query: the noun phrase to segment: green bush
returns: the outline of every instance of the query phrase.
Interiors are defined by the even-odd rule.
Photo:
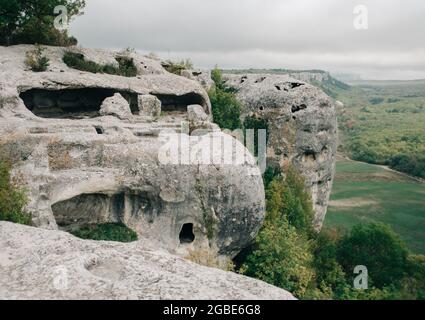
[[[255,240],[253,251],[246,259],[240,270],[241,273],[259,279],[268,283],[285,289],[300,297],[304,295],[311,280],[314,274],[313,270],[309,266],[312,261],[312,256],[309,249],[309,243],[304,239],[298,235],[296,229],[290,225],[285,219],[279,218],[270,214]]]
[[[31,215],[23,211],[28,201],[25,190],[18,187],[11,181],[10,170],[10,166],[0,161],[0,221],[7,221],[27,225],[31,225]]]
[[[299,297],[304,296],[314,276],[314,272],[312,268],[313,256],[311,250],[311,244],[307,236],[312,233],[312,218],[311,201],[306,193],[302,180],[293,169],[288,169],[286,177],[278,176],[274,178],[267,188],[266,193],[267,212],[265,222],[255,240],[254,244],[241,267],[240,272],[246,275],[254,277],[290,291]]]
[[[162,66],[169,72],[180,76],[183,70],[188,70],[193,69],[193,64],[190,59],[186,59],[179,62],[174,62],[170,60],[165,61],[167,62],[162,63]]]
[[[137,69],[134,64],[134,60],[130,57],[122,55],[118,55],[116,58],[119,67],[109,64],[102,65],[90,60],[87,60],[83,54],[76,52],[70,51],[66,51],[63,57],[63,61],[68,67],[79,70],[94,73],[103,73],[128,77],[133,77],[137,76]]]
[[[136,77],[138,73],[136,72],[138,72],[133,59],[127,56],[117,56],[116,59],[119,65],[118,70],[115,74],[127,77]],[[104,71],[105,73],[109,73],[105,69]],[[110,73],[112,74],[114,74],[115,73]]]
[[[83,54],[70,51],[65,51],[64,55],[62,60],[68,67],[83,71],[85,71],[93,73],[97,73],[101,72],[103,67],[100,65],[92,61],[86,60]]]
[[[394,156],[390,160],[390,167],[395,170],[415,176],[425,178],[425,156],[417,155],[414,154],[410,155],[403,154],[399,154]]]
[[[270,183],[266,191],[267,207],[268,214],[269,213],[277,214],[280,219],[286,219],[290,225],[296,228],[299,233],[309,236],[314,235],[313,223],[314,213],[310,196],[305,187],[305,181],[292,165],[285,170],[285,176],[276,178]]]
[[[242,128],[242,124],[240,119],[241,115],[241,106],[234,93],[226,89],[222,78],[221,71],[217,68],[212,71],[212,78],[215,83],[215,87],[209,91],[209,95],[212,107],[213,118],[215,123],[219,125],[222,129],[226,129],[233,130]]]
[[[70,232],[77,237],[84,239],[103,241],[131,242],[138,240],[136,232],[130,229],[122,223],[105,223],[103,224],[98,224],[86,225],[76,230]]]
[[[382,224],[372,223],[365,225],[358,225],[352,228],[351,232],[342,239],[338,251],[338,260],[346,273],[352,275],[355,266],[360,265],[365,265],[368,269],[369,278],[377,288],[382,289],[387,286],[397,286],[406,274],[407,260],[409,253],[405,245],[400,239],[390,228]]]
[[[42,72],[46,71],[49,65],[49,60],[46,56],[42,55],[45,50],[46,49],[39,45],[36,45],[34,50],[29,51],[26,53],[26,57],[25,64],[31,70],[35,72]]]

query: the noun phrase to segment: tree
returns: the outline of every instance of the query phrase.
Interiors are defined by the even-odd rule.
[[[304,179],[300,175],[293,166],[288,166],[285,171],[285,176],[278,177],[273,180],[266,191],[267,205],[268,205],[267,209],[270,214],[282,219],[285,218],[291,226],[295,227],[298,232],[310,237],[314,234],[313,222],[314,218],[314,213],[311,201],[311,198],[305,187]]]
[[[310,282],[315,272],[310,268],[312,257],[309,248],[309,244],[305,239],[298,235],[296,229],[290,225],[285,219],[277,219],[270,216],[263,226],[255,241],[253,252],[247,257],[246,261],[242,266],[240,272],[248,276],[254,277],[271,284],[288,290],[298,297],[302,297],[305,293]]]
[[[235,96],[234,92],[225,87],[221,72],[217,67],[212,72],[212,78],[215,83],[215,87],[209,91],[209,96],[211,101],[212,107],[212,111],[215,124],[216,123],[223,129],[235,130],[236,129],[242,128],[241,119],[240,121],[241,111],[241,106],[239,102]]]
[[[338,255],[338,260],[347,275],[352,275],[356,265],[363,265],[367,267],[370,280],[372,281],[373,285],[380,289],[386,286],[397,286],[405,274],[407,264],[408,250],[397,234],[385,225],[374,223],[354,226],[350,233],[343,238],[340,245]]]
[[[75,39],[69,38],[66,31],[61,31],[54,28],[54,21],[56,17],[54,11],[55,7],[62,5],[66,7],[68,20],[82,13],[82,10],[85,6],[85,0],[0,0],[0,44],[6,45],[24,43],[28,44],[63,45],[71,44],[75,43]]]
[[[345,291],[348,286],[345,274],[341,266],[338,261],[338,249],[341,238],[341,235],[338,230],[332,229],[323,229],[317,237],[315,242],[313,251],[314,257],[313,265],[316,272],[316,285],[324,292],[331,292],[332,298],[336,299]]]
[[[22,12],[23,5],[22,7],[22,1],[16,0],[0,0],[0,44],[10,45],[10,39],[12,35],[23,19],[22,15],[19,14]]]
[[[311,229],[312,220],[310,216],[311,212],[303,209],[310,210],[309,197],[304,194],[304,185],[298,185],[303,179],[296,177],[297,173],[289,168],[286,177],[278,176],[269,184],[266,191],[267,209],[266,218],[251,250],[241,268],[241,272],[248,275],[293,292],[297,297],[303,297],[314,276],[314,271],[312,267],[313,258],[310,242],[307,235]]]

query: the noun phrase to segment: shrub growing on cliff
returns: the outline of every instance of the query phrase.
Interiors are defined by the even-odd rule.
[[[221,71],[217,68],[212,71],[212,78],[215,82],[215,86],[209,92],[209,96],[211,101],[213,117],[215,123],[216,123],[223,129],[235,130],[243,127],[240,119],[241,113],[241,106],[234,93],[226,89],[222,76]]]
[[[36,45],[34,50],[29,51],[26,53],[26,57],[25,64],[31,70],[35,72],[42,72],[46,71],[48,66],[49,66],[49,60],[46,56],[42,55],[45,50],[46,49],[39,45]]]
[[[77,237],[84,239],[103,241],[131,242],[138,240],[136,232],[130,229],[122,223],[105,223],[103,224],[98,224],[86,225],[76,230],[70,232]]]
[[[240,272],[248,276],[254,277],[279,287],[284,288],[301,298],[305,293],[314,273],[310,266],[312,260],[312,256],[309,249],[309,243],[297,234],[296,229],[290,225],[285,219],[277,218],[277,216],[269,216],[255,240],[254,249],[240,269]]]
[[[193,69],[193,64],[190,59],[185,59],[187,60],[181,60],[180,62],[176,62],[169,60],[165,61],[167,62],[162,63],[162,66],[169,72],[180,76],[181,75],[183,70],[188,70]]]
[[[5,221],[27,225],[31,225],[31,216],[24,212],[24,208],[28,201],[27,197],[24,190],[16,186],[16,184],[11,181],[10,170],[10,165],[0,162],[0,220]]]
[[[314,275],[312,267],[313,257],[311,250],[311,243],[306,236],[312,232],[312,211],[308,196],[301,194],[306,191],[298,185],[297,172],[289,168],[286,178],[279,176],[273,179],[266,191],[266,200],[267,208],[266,219],[255,241],[251,252],[243,263],[240,271],[245,274],[262,280],[290,291],[299,297],[304,296]]]
[[[91,72],[92,73],[96,73],[101,72],[102,68],[102,66],[92,61],[86,60],[83,54],[75,52],[70,51],[66,51],[62,59],[63,61],[68,67],[83,71]]]
[[[129,77],[133,77],[137,76],[137,69],[132,58],[126,55],[122,54],[117,55],[116,60],[118,63],[118,67],[112,64],[108,64],[102,65],[90,60],[87,60],[83,54],[78,52],[70,51],[66,51],[62,59],[63,61],[68,67],[79,70],[94,73],[104,73],[114,75],[124,76]]]
[[[285,218],[291,226],[295,227],[299,233],[306,235],[307,237],[311,237],[314,233],[313,225],[314,213],[310,196],[305,187],[304,179],[300,175],[293,166],[288,166],[285,171],[285,175],[280,177],[276,177],[269,185],[266,191],[267,203],[267,212],[273,212],[281,218]]]

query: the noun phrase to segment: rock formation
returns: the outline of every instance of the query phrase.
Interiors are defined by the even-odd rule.
[[[128,101],[123,98],[118,92],[114,96],[107,98],[103,101],[99,112],[101,116],[107,116],[109,115],[114,116],[122,120],[130,120],[132,117],[132,113]]]
[[[183,70],[181,74],[182,76],[187,78],[190,79],[195,80],[201,84],[204,88],[204,89],[208,91],[213,88],[215,84],[213,80],[211,78],[211,71],[209,70],[203,70],[200,69],[196,70]]]
[[[319,89],[299,80],[296,80],[285,75],[255,74],[245,75],[225,75],[226,85],[236,90],[236,95],[243,105],[242,117],[251,116],[266,120],[268,124],[269,136],[267,151],[267,164],[284,168],[287,163],[291,162],[305,178],[307,186],[311,191],[315,215],[315,228],[320,229],[324,221],[333,180],[334,174],[337,144],[337,127],[336,112],[333,100]]]
[[[67,230],[91,223],[121,222],[133,229],[142,237],[175,254],[186,256],[192,251],[207,251],[223,261],[234,256],[256,236],[264,217],[264,193],[261,176],[255,161],[245,148],[230,136],[220,132],[211,122],[211,108],[207,93],[196,81],[171,74],[164,70],[158,61],[130,52],[138,71],[137,77],[125,77],[114,75],[90,73],[69,68],[63,62],[64,48],[48,47],[45,53],[50,60],[50,66],[46,72],[35,73],[24,67],[25,53],[34,47],[21,45],[6,48],[0,46],[0,155],[13,163],[13,173],[27,189],[30,201],[27,210],[32,214],[34,225],[41,228]],[[80,49],[86,59],[101,64],[113,64],[117,54],[108,51]],[[215,149],[205,157],[213,161],[205,162],[204,151],[210,151],[214,141],[223,141],[236,147],[229,153],[241,161],[233,162],[219,161],[226,156]],[[192,120],[197,120],[194,127],[183,125],[188,119],[187,107],[190,106]],[[176,145],[178,154],[173,154]]]
[[[145,240],[129,244],[81,240],[63,232],[38,229],[0,221],[0,299],[162,299],[250,299],[265,299],[288,300],[295,299],[290,293],[260,281],[233,273],[201,266],[170,254]]]

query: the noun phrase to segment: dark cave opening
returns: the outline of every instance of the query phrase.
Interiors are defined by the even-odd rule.
[[[181,230],[179,235],[179,239],[181,244],[188,244],[193,242],[195,238],[195,236],[193,232],[193,224],[191,223],[186,223],[188,224],[184,224]]]
[[[99,126],[97,126],[95,127],[96,133],[102,135],[100,134],[104,134],[104,132],[105,132],[103,127]]]
[[[159,100],[161,101],[162,105],[162,112],[187,112],[187,107],[190,105],[200,105],[205,107],[205,102],[204,98],[200,95],[193,93],[183,95],[179,96],[175,95],[156,95]]]
[[[138,98],[138,94],[128,91],[123,91],[107,88],[82,88],[80,89],[62,89],[58,90],[38,89],[31,89],[23,92],[19,95],[27,108],[35,115],[44,118],[69,119],[83,119],[99,117],[100,115],[99,111],[103,102],[106,98],[111,97],[116,93],[120,93],[129,103],[131,110],[133,114],[139,114]],[[155,95],[161,102],[162,106],[161,108],[163,112],[176,112],[187,113],[187,106],[196,104],[205,107],[206,103],[205,99],[200,95],[195,93],[190,93],[183,95],[165,95],[161,94]]]
[[[292,107],[291,109],[292,113],[294,113],[298,112],[307,108],[307,105],[303,104],[299,105],[293,106]]]
[[[129,217],[136,217],[143,214],[149,222],[153,222],[154,218],[161,212],[162,204],[154,196],[146,192],[126,190],[112,194],[94,193],[78,195],[69,199],[58,202],[52,205],[51,208],[57,224],[63,229],[68,231],[79,227],[83,225],[87,225],[107,223],[123,223]]]
[[[119,194],[111,197],[105,194],[98,194],[82,194],[67,200],[66,200],[53,204],[51,208],[57,224],[65,229],[88,224],[94,224],[110,222],[120,222],[120,216],[122,216],[122,209],[124,206],[124,196]]]
[[[137,113],[138,109],[137,94],[131,92],[121,91],[105,88],[83,88],[79,89],[65,89],[59,90],[37,89],[31,89],[21,93],[20,97],[28,109],[37,116],[44,118],[75,119],[98,118],[101,105],[106,98],[111,97],[116,93],[120,93],[129,103],[133,113]]]

